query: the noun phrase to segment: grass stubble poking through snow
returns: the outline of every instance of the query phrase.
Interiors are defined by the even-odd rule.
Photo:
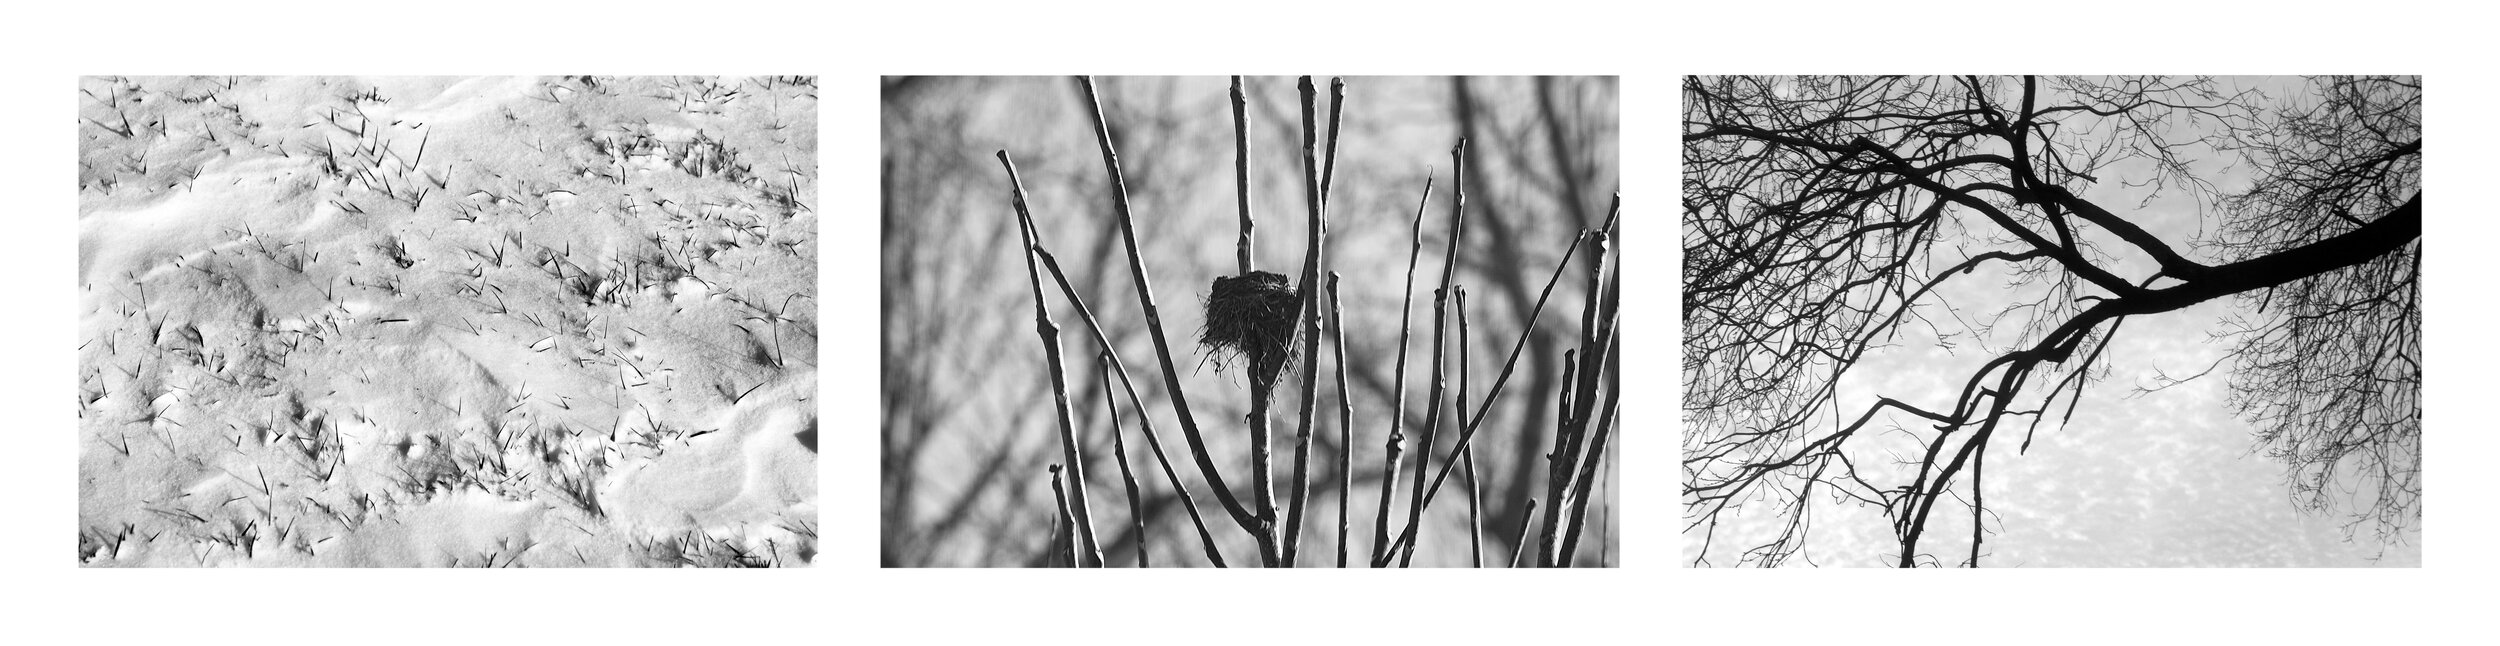
[[[80,80],[79,560],[87,566],[799,566],[816,553],[815,81],[811,78],[89,78]]]

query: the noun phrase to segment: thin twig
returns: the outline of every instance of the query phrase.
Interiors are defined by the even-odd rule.
[[[1477,468],[1471,447],[1460,452],[1460,460],[1467,480],[1469,540],[1470,550],[1470,567],[1483,568],[1483,547],[1482,538],[1481,497]]]
[[[1519,568],[1522,563],[1521,559],[1527,542],[1527,533],[1535,517],[1534,513],[1537,506],[1536,498],[1530,498],[1526,504],[1519,527],[1514,536],[1513,551],[1509,559],[1509,568]]]
[[[1983,467],[1986,452],[1984,446],[1973,453],[1971,482],[1972,500],[1971,504],[1973,521],[1972,538],[1968,567],[1979,568],[1984,534],[1984,516]]]
[[[1469,539],[1472,567],[1483,568],[1481,497],[1477,467],[1470,448],[1459,453],[1468,481],[1468,507]],[[1454,400],[1454,414],[1461,416],[1462,426],[1467,409],[1467,394],[1469,390],[1471,334],[1465,288],[1461,285],[1456,292],[1459,326],[1458,343],[1459,385]]]
[[[1034,252],[1052,275],[1061,292],[1075,308],[1079,319],[1093,335],[1104,355],[1109,358],[1113,374],[1118,377],[1132,407],[1139,411],[1141,431],[1147,439],[1149,447],[1192,522],[1201,540],[1203,549],[1212,565],[1224,568],[1226,564],[1189,491],[1172,465],[1160,441],[1151,415],[1146,414],[1145,406],[1119,355],[1085,301],[1072,285],[1052,255],[1037,237],[1033,242]]]
[[[1116,218],[1119,225],[1135,289],[1148,324],[1149,335],[1154,344],[1167,389],[1195,463],[1219,502],[1243,529],[1258,535],[1257,520],[1230,491],[1205,446],[1203,435],[1191,412],[1176,369],[1137,241],[1134,222],[1117,156],[1099,100],[1090,77],[1079,76],[1077,81],[1090,109],[1097,140],[1111,184]]]
[[[1137,568],[1151,567],[1148,552],[1145,519],[1140,499],[1139,488],[1126,454],[1116,395],[1112,389],[1111,378],[1112,367],[1110,352],[1098,353],[1098,364],[1101,386],[1106,406],[1106,412],[1110,425],[1116,462],[1119,468],[1132,519],[1137,557]]]
[[[1239,236],[1237,244],[1238,276],[1249,276],[1254,269],[1254,246],[1255,222],[1253,214],[1249,167],[1251,155],[1247,124],[1245,83],[1242,76],[1231,76],[1230,96],[1236,134],[1237,199],[1239,215]]]
[[[1305,266],[1300,283],[1300,309],[1304,322],[1302,355],[1306,362],[1297,423],[1293,478],[1283,546],[1282,566],[1292,567],[1296,562],[1309,485],[1308,463],[1311,431],[1316,417],[1318,373],[1317,357],[1322,333],[1321,290],[1317,289],[1318,278],[1325,269],[1326,208],[1324,190],[1326,182],[1312,149],[1316,126],[1313,122],[1314,89],[1310,77],[1303,77],[1299,84],[1304,110],[1306,190],[1310,218]],[[1341,79],[1332,83],[1328,166],[1333,169],[1337,127],[1341,116],[1343,84]]]
[[[1062,465],[1054,464],[1049,466],[1052,487],[1057,504],[1058,516],[1053,535],[1054,551],[1066,566],[1072,568],[1080,567],[1074,537],[1062,528],[1072,528],[1075,522],[1071,515],[1071,508],[1066,489],[1063,485]]]
[[[1571,562],[1581,535],[1596,474],[1603,461],[1620,394],[1618,380],[1619,358],[1616,354],[1620,337],[1617,326],[1620,268],[1618,263],[1614,278],[1609,280],[1604,297],[1606,312],[1602,315],[1601,336],[1604,341],[1598,352],[1607,360],[1603,365],[1606,394],[1602,412],[1598,412],[1597,427],[1579,469],[1571,512],[1566,522],[1565,533],[1558,561],[1567,565]]]
[[[1575,462],[1571,452],[1570,422],[1578,365],[1576,358],[1580,350],[1573,348],[1565,351],[1562,363],[1563,377],[1558,392],[1552,449],[1547,455],[1548,499],[1556,501],[1542,518],[1539,536],[1538,567],[1554,568],[1560,545],[1559,535],[1560,520],[1570,506],[1568,489]]]
[[[1345,93],[1346,85],[1343,77],[1332,77],[1331,86],[1331,105],[1325,164],[1321,175],[1320,190],[1321,201],[1324,207],[1330,196],[1337,156],[1337,146],[1339,139],[1339,127],[1341,123],[1341,109]]]
[[[1033,252],[1036,239],[1025,194],[1015,167],[1007,151],[1001,150],[997,154],[1009,177],[1034,302],[1036,332],[1044,346],[1060,431],[1063,455],[1071,484],[1075,531],[1085,553],[1098,566],[1101,558],[1098,543],[1092,529],[1081,452],[1074,430],[1073,415],[1069,404],[1057,327],[1050,317],[1041,286],[1037,261]]]
[[[1605,371],[1605,411],[1598,412],[1598,430],[1588,443],[1588,456],[1580,459],[1580,477],[1573,487],[1573,499],[1570,503],[1570,516],[1563,529],[1563,551],[1557,559],[1566,566],[1580,546],[1580,529],[1588,515],[1588,497],[1598,479],[1598,466],[1605,461],[1605,441],[1615,425],[1615,404],[1623,394],[1618,387],[1618,364],[1621,359],[1614,355],[1623,337],[1616,319],[1620,313],[1620,290],[1623,286],[1623,264],[1615,265],[1615,278],[1609,278],[1599,304],[1605,308],[1598,319],[1598,337],[1603,345],[1594,350],[1606,363],[1596,363],[1589,371]],[[1595,398],[1593,391],[1583,391],[1582,398]]]
[[[1374,539],[1370,559],[1375,568],[1384,565],[1390,544],[1389,529],[1404,437],[1402,433],[1406,358],[1411,330],[1412,294],[1415,272],[1422,244],[1422,225],[1433,187],[1433,174],[1428,170],[1427,179],[1413,221],[1410,257],[1401,304],[1401,315],[1393,380],[1394,404],[1390,411],[1390,426],[1386,446],[1385,468],[1382,476]]]
[[[1452,289],[1465,227],[1466,179],[1465,153],[1466,141],[1462,139],[1453,147],[1454,185],[1452,204],[1452,228],[1446,249],[1442,278],[1434,300],[1433,356],[1425,426],[1416,463],[1415,479],[1410,494],[1409,512],[1404,534],[1409,541],[1400,559],[1400,567],[1410,566],[1416,546],[1412,539],[1418,531],[1425,508],[1423,475],[1428,471],[1441,417],[1441,402],[1446,389],[1444,370],[1446,355],[1447,307]],[[1445,466],[1457,464],[1454,453]]]
[[[1549,498],[1558,502],[1548,512],[1545,531],[1548,542],[1541,554],[1548,561],[1541,564],[1552,567],[1556,558],[1568,565],[1569,549],[1552,542],[1560,529],[1558,522],[1563,517],[1578,516],[1585,511],[1585,484],[1574,488],[1573,473],[1590,471],[1582,465],[1590,418],[1597,401],[1596,394],[1606,356],[1604,335],[1611,331],[1604,328],[1600,313],[1607,255],[1612,227],[1620,206],[1619,192],[1614,198],[1606,225],[1596,233],[1589,246],[1586,296],[1584,300],[1578,358],[1577,380],[1565,379],[1570,396],[1563,410],[1566,415],[1558,432]]]
[[[1583,241],[1591,234],[1583,229],[1556,268],[1532,309],[1530,317],[1514,345],[1513,350],[1493,384],[1462,431],[1457,447],[1452,448],[1451,455],[1425,492],[1424,501],[1427,507],[1453,470],[1456,452],[1468,446],[1483,421],[1491,403],[1498,399],[1514,370],[1532,335],[1545,303]],[[1396,545],[1406,545],[1410,551],[1415,534],[1411,529],[1398,539]]]
[[[1254,373],[1250,387],[1251,410],[1249,416],[1252,455],[1253,501],[1254,515],[1249,529],[1258,543],[1262,567],[1276,567],[1281,563],[1276,526],[1277,514],[1273,483],[1272,427],[1270,407],[1273,383],[1266,383]],[[1252,367],[1265,365],[1265,360],[1260,357],[1261,351],[1254,347],[1250,361]]]
[[[1339,426],[1339,472],[1338,493],[1340,498],[1337,543],[1337,568],[1347,568],[1349,563],[1350,520],[1353,444],[1351,434],[1353,411],[1350,401],[1344,343],[1345,337],[1338,286],[1340,278],[1338,272],[1330,271],[1327,285],[1329,317],[1328,327],[1333,333],[1331,337],[1338,398]]]

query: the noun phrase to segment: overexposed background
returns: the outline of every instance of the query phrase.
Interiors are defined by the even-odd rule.
[[[2408,567],[2423,563],[2419,526],[2391,528],[2359,520],[2370,494],[2333,497],[2324,509],[2300,510],[2283,461],[2266,456],[2253,427],[2230,406],[2234,319],[2259,321],[2254,304],[2234,297],[2128,321],[2097,360],[2071,420],[2054,412],[2035,428],[2030,417],[2009,417],[2008,433],[1987,447],[1983,567]],[[1990,262],[1943,283],[1919,303],[1919,313],[1874,347],[1840,380],[1834,405],[1815,412],[1802,429],[1836,429],[1866,412],[1881,396],[1933,410],[1946,409],[1983,363],[2039,338],[2023,329],[2038,315],[2054,323],[2063,317],[2007,307],[2051,300],[2047,285],[2022,283],[2014,265]],[[2241,257],[2205,244],[2220,236],[2226,219],[2213,197],[2245,191],[2258,175],[2237,153],[2188,142],[2221,133],[2215,119],[2162,122],[2159,135],[2179,144],[2173,151],[2214,194],[2161,184],[2152,159],[2121,159],[2092,172],[2101,180],[2079,189],[2082,196],[2138,224],[2191,260],[2215,266]],[[1899,542],[1883,509],[1830,495],[1816,495],[1804,548],[1787,565],[1890,567],[1899,559]],[[1914,416],[1886,408],[1847,447],[1858,474],[1882,487],[1903,484],[1930,435],[1906,430],[1930,426]],[[1766,501],[1736,506],[1706,527],[1684,529],[1684,560],[1724,567],[1786,528],[1780,504]],[[2264,116],[2286,103],[2313,105],[2320,90],[2295,75],[2213,78],[2213,88]],[[1963,495],[1929,520],[1921,550],[1955,566],[1969,550],[1968,475],[1954,485]],[[1979,251],[1998,247],[1981,239],[2002,231],[1975,213],[1958,213],[1937,246],[1936,264],[1909,272],[1922,278]],[[2082,233],[2112,252],[2101,264],[2131,282],[2158,270],[2151,258],[2087,226]],[[2062,134],[2058,150],[2076,157],[2110,137],[2101,134]],[[2068,133],[2103,133],[2090,116],[2062,120]],[[2055,80],[2044,80],[2043,105],[2064,103]],[[2049,381],[2036,381],[2017,408],[2032,406]],[[2374,484],[2344,472],[2336,482],[2346,488]],[[1707,532],[1716,532],[1707,555],[1699,553]]]

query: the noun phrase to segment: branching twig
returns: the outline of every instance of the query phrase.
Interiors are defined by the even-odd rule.
[[[1171,464],[1155,430],[1152,416],[1147,414],[1143,401],[1116,350],[1083,298],[1077,292],[1044,244],[1037,237],[1033,242],[1034,252],[1051,273],[1061,292],[1076,309],[1079,319],[1093,335],[1104,356],[1108,358],[1112,373],[1118,377],[1131,405],[1139,411],[1141,431],[1148,441],[1149,447],[1200,537],[1204,551],[1213,565],[1224,568],[1225,562],[1190,493]]]
[[[1596,419],[1597,426],[1586,454],[1581,462],[1573,489],[1576,493],[1564,529],[1564,537],[1558,561],[1566,566],[1571,562],[1581,535],[1592,489],[1597,471],[1603,461],[1620,394],[1617,378],[1619,359],[1616,354],[1620,339],[1617,317],[1619,313],[1620,264],[1609,279],[1602,297],[1602,313],[1599,337],[1603,344],[1596,352],[1606,360],[1592,368],[1604,370],[1605,402]],[[1594,397],[1593,392],[1583,390],[1582,397]]]
[[[1423,494],[1424,504],[1427,508],[1432,499],[1454,469],[1456,453],[1468,446],[1483,420],[1491,402],[1498,400],[1534,332],[1535,325],[1552,291],[1580,246],[1591,234],[1584,229],[1557,266],[1533,307],[1528,322],[1516,341],[1512,352],[1473,416],[1463,429],[1457,445]],[[1403,545],[1411,552],[1415,536],[1412,522],[1408,531],[1399,538],[1396,545]]]
[[[1033,251],[1036,240],[1026,199],[1013,162],[1006,151],[1000,150],[997,155],[1009,176],[1030,283],[1035,305],[1036,331],[1044,346],[1061,436],[1063,457],[1068,471],[1075,523],[1074,529],[1084,552],[1096,564],[1100,563],[1100,552],[1091,524],[1079,444],[1075,435],[1072,412],[1069,404],[1057,327],[1049,315],[1040,282],[1038,265]]]
[[[1282,566],[1291,567],[1296,563],[1302,523],[1309,485],[1308,463],[1311,430],[1316,416],[1319,344],[1322,333],[1321,290],[1316,289],[1318,278],[1325,270],[1326,208],[1324,190],[1327,181],[1312,151],[1315,127],[1313,120],[1314,87],[1309,77],[1303,77],[1299,84],[1304,109],[1306,188],[1310,218],[1306,259],[1300,285],[1300,309],[1304,322],[1302,355],[1305,359],[1304,378],[1297,421],[1293,479],[1283,546]],[[1327,165],[1333,169],[1338,127],[1340,122],[1344,84],[1341,79],[1332,82]]]
[[[1230,491],[1206,448],[1203,436],[1191,412],[1176,369],[1137,241],[1134,224],[1119,163],[1091,77],[1077,77],[1081,92],[1086,98],[1114,199],[1115,211],[1135,288],[1171,399],[1193,458],[1217,499],[1244,529],[1258,533],[1257,520]]]

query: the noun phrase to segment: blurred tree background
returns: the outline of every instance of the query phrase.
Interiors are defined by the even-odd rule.
[[[1050,563],[1057,512],[1047,468],[1061,459],[1049,383],[1034,331],[1008,181],[993,155],[1002,148],[1014,154],[1042,235],[1123,356],[1165,445],[1231,565],[1256,564],[1254,541],[1231,524],[1186,456],[1131,282],[1087,105],[1075,82],[1063,77],[891,77],[882,80],[882,564],[886,566],[1038,566]],[[1615,78],[1350,78],[1329,204],[1329,269],[1339,273],[1354,420],[1352,553],[1368,554],[1394,389],[1400,301],[1416,206],[1428,173],[1436,177],[1417,268],[1407,378],[1406,445],[1393,524],[1402,524],[1429,383],[1431,302],[1449,230],[1450,147],[1468,139],[1467,224],[1455,280],[1470,294],[1472,404],[1482,398],[1527,321],[1545,281],[1582,228],[1602,227],[1618,180],[1618,84]],[[1097,79],[1125,176],[1140,245],[1191,404],[1221,473],[1248,500],[1247,379],[1238,367],[1218,370],[1195,344],[1208,284],[1234,272],[1237,223],[1234,129],[1225,77]],[[1487,563],[1506,561],[1529,498],[1542,497],[1566,350],[1579,342],[1587,285],[1578,257],[1543,312],[1509,385],[1472,443],[1482,483],[1482,547]],[[1252,78],[1247,101],[1258,268],[1298,277],[1307,229],[1298,104],[1292,78]],[[1111,566],[1134,565],[1135,540],[1113,455],[1092,337],[1051,289],[1068,361],[1067,377],[1103,554]],[[1197,536],[1140,438],[1134,411],[1125,411],[1124,427],[1147,518],[1146,545],[1157,565],[1206,565]],[[1338,435],[1332,372],[1323,372],[1312,442],[1310,503],[1302,544],[1306,564],[1329,564],[1336,549]],[[1415,565],[1464,567],[1472,561],[1464,473],[1454,476],[1426,513]],[[1577,565],[1615,564],[1615,461],[1609,450],[1593,493]],[[1276,426],[1279,494],[1288,484],[1300,361],[1280,384]],[[1433,468],[1458,435],[1445,418]],[[1459,387],[1453,354],[1449,387]]]

